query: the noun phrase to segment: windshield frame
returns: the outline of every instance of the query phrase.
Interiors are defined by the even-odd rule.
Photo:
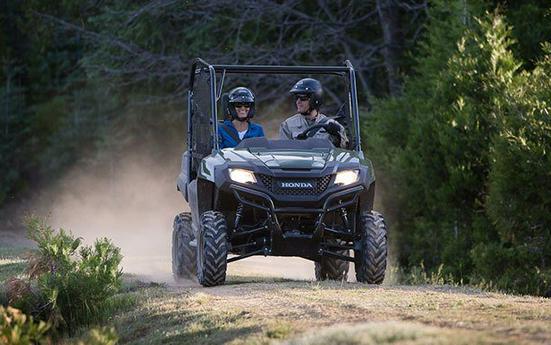
[[[350,149],[362,153],[361,144],[357,90],[355,71],[350,61],[346,60],[344,66],[286,66],[264,65],[226,65],[224,64],[212,65],[200,58],[196,58],[192,63],[190,76],[188,98],[188,104],[192,104],[193,92],[193,87],[196,74],[208,72],[210,76],[210,95],[211,121],[214,135],[212,145],[213,151],[219,150],[218,135],[218,127],[217,104],[220,99],[221,92],[226,74],[284,74],[293,75],[316,74],[334,75],[343,77],[347,85],[347,94],[349,109],[349,113],[354,125],[353,131],[354,137],[354,146]],[[192,111],[188,105],[188,146],[191,147],[193,137],[189,125],[191,123]],[[221,75],[219,87],[217,81],[217,75]]]

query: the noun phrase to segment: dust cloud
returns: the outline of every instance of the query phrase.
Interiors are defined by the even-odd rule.
[[[149,155],[124,155],[122,160],[112,161],[107,168],[90,170],[82,167],[75,168],[64,177],[47,193],[51,198],[48,205],[44,205],[48,221],[53,227],[67,229],[77,236],[83,237],[88,244],[98,237],[107,237],[120,248],[124,256],[123,263],[123,271],[148,277],[153,280],[170,281],[170,257],[172,222],[176,214],[188,210],[185,201],[176,189],[176,177],[179,171],[179,156],[175,155],[173,161],[162,164]]]
[[[89,244],[99,237],[107,237],[123,251],[123,272],[135,274],[145,279],[172,284],[173,280],[171,273],[171,243],[172,223],[175,215],[190,210],[187,204],[176,188],[176,178],[180,171],[181,149],[181,141],[175,146],[174,139],[168,139],[160,145],[143,142],[128,153],[102,153],[101,165],[97,166],[88,163],[84,160],[60,177],[55,184],[41,189],[26,212],[45,216],[47,222],[55,228],[63,228],[82,238]],[[227,265],[229,275],[277,277],[310,280],[314,279],[314,262],[298,258],[265,257],[253,257]],[[263,118],[261,122],[269,138],[277,138],[281,115],[275,116],[270,115]],[[349,280],[354,280],[354,266],[350,265]]]
[[[155,154],[125,154],[100,169],[75,167],[55,184],[42,193],[41,201],[34,204],[34,211],[46,216],[47,222],[55,228],[63,228],[84,239],[90,245],[96,238],[107,237],[123,251],[123,272],[135,274],[142,279],[173,284],[171,272],[171,235],[174,216],[180,212],[189,211],[189,207],[181,195],[176,189],[176,179],[180,169],[180,154],[174,154],[171,161],[156,159]],[[253,257],[228,265],[228,274],[243,276],[259,276],[309,280],[314,278],[314,263],[298,258]]]

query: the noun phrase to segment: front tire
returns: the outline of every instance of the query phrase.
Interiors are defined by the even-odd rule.
[[[173,225],[172,246],[172,269],[173,275],[176,281],[184,279],[194,279],[196,274],[196,250],[189,244],[194,238],[192,227],[192,222],[190,213],[180,213],[175,217]]]
[[[348,261],[332,258],[322,257],[320,262],[315,262],[315,276],[317,281],[328,280],[346,281],[348,276],[349,266],[350,266]],[[345,249],[343,250],[336,250],[335,252],[342,255],[349,256],[349,250]],[[331,244],[340,244],[340,241],[336,240],[329,240],[328,243]]]
[[[382,284],[385,275],[387,256],[387,228],[383,216],[377,212],[372,211],[361,214],[359,221],[359,228],[361,233],[360,244],[360,249],[355,251],[355,260],[356,278],[358,282],[364,282],[370,284]]]
[[[227,231],[226,220],[222,213],[214,211],[205,211],[201,217],[201,230],[197,245],[197,278],[200,284],[206,287],[220,285],[225,282],[226,274],[228,249],[227,240]]]

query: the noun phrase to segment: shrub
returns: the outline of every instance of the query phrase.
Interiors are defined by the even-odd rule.
[[[382,170],[383,203],[390,216],[400,264],[413,269],[418,262],[424,262],[428,271],[447,277],[452,276],[455,282],[482,282],[495,288],[522,293],[543,294],[551,287],[551,209],[549,168],[551,164],[551,49],[549,44],[542,44],[543,57],[533,70],[522,70],[523,63],[513,56],[511,30],[501,15],[485,13],[478,19],[459,25],[437,1],[430,11],[427,37],[418,54],[416,74],[406,80],[404,93],[401,97],[376,103],[376,108],[368,120],[370,139],[369,153]],[[447,31],[441,28],[449,23],[453,23]],[[438,20],[441,14],[449,20]],[[450,49],[450,38],[456,46]],[[437,52],[438,59],[434,58],[432,52]]]
[[[93,246],[82,246],[82,240],[61,229],[56,232],[39,219],[33,218],[28,221],[29,237],[37,242],[38,252],[30,258],[27,272],[31,291],[13,302],[15,304],[43,319],[47,319],[55,326],[72,331],[75,327],[101,321],[103,308],[110,306],[110,299],[120,290],[122,270],[118,267],[122,258],[119,248],[115,247],[108,239],[97,239]]]
[[[49,343],[49,339],[47,338],[46,334],[50,328],[49,324],[43,321],[35,322],[32,316],[27,316],[19,310],[12,307],[5,308],[0,305],[0,344],[11,345],[44,344]]]
[[[499,134],[493,138],[493,158],[489,179],[489,192],[486,204],[486,210],[489,218],[498,231],[499,242],[478,245],[472,256],[475,260],[476,274],[480,277],[494,280],[499,288],[509,291],[542,295],[551,290],[551,182],[550,174],[551,160],[551,102],[551,43],[542,45],[545,57],[536,63],[536,67],[533,71],[520,74],[508,92],[503,94],[502,104],[508,115],[499,122]]]
[[[428,30],[425,41],[419,48],[417,74],[406,80],[404,95],[396,99],[378,103],[372,115],[370,133],[375,133],[369,149],[382,166],[382,180],[392,180],[383,184],[386,191],[385,210],[390,202],[396,209],[392,225],[399,242],[400,264],[412,267],[423,261],[428,271],[435,270],[443,263],[445,277],[451,273],[460,281],[472,271],[472,261],[469,254],[476,234],[473,224],[483,223],[485,187],[489,166],[490,138],[496,131],[493,99],[503,85],[498,85],[501,77],[516,69],[516,64],[507,53],[494,55],[494,51],[506,50],[511,42],[505,39],[507,31],[502,22],[495,27],[499,30],[497,40],[485,36],[484,29],[467,12],[465,18],[459,17],[444,4],[438,2],[430,11]],[[463,7],[465,2],[452,1],[454,8]],[[496,60],[497,69],[489,62]],[[464,9],[468,11],[473,7],[468,6]]]

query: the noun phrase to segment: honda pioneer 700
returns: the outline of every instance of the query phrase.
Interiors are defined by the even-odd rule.
[[[378,284],[383,281],[386,267],[387,247],[387,230],[382,216],[373,210],[375,179],[372,163],[364,157],[360,143],[360,127],[355,75],[353,67],[348,60],[344,66],[270,66],[248,65],[211,65],[199,58],[192,63],[188,96],[188,148],[183,155],[181,172],[177,181],[177,187],[189,204],[191,212],[178,214],[174,221],[172,244],[172,270],[176,279],[196,277],[202,286],[213,286],[225,283],[227,263],[257,255],[270,256],[296,256],[314,261],[316,279],[346,279],[350,262],[354,262],[357,281]],[[234,148],[219,149],[217,107],[221,107],[221,92],[226,74],[254,74],[333,75],[344,80],[346,88],[341,111],[333,118],[344,126],[349,141],[346,148],[337,148],[327,139],[316,139],[303,135],[304,140],[269,140],[265,138],[252,138],[243,140]],[[305,130],[305,134],[325,125],[319,124]]]

